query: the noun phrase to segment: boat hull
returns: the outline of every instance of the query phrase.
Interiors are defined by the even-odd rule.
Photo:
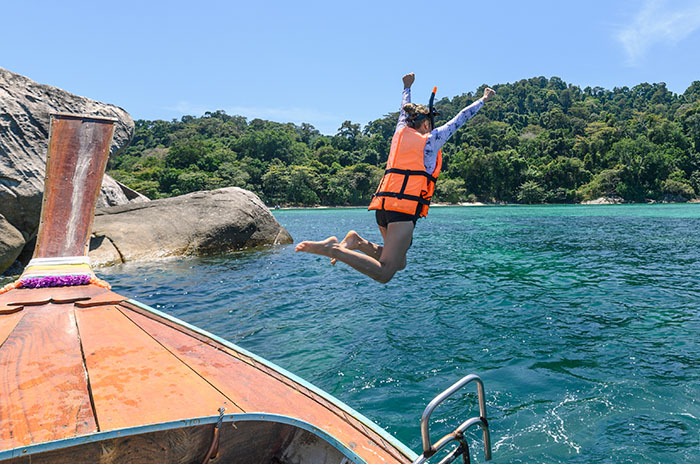
[[[291,464],[306,462],[321,464],[361,463],[365,461],[334,438],[308,423],[284,416],[251,413],[206,417],[99,433],[0,452],[0,463],[7,464],[31,463],[36,464],[50,463],[57,464],[81,462],[110,463],[130,463],[157,462],[165,464],[187,464],[204,462],[214,439],[214,430],[219,424],[218,449],[211,463],[222,462],[236,464],[262,463]]]

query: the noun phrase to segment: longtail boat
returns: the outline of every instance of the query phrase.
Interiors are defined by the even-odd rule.
[[[468,463],[469,449],[463,432],[476,423],[483,431],[486,460],[491,456],[482,380],[473,375],[465,377],[437,396],[426,408],[421,421],[423,451],[420,456],[352,408],[291,373],[235,345],[113,291],[93,273],[87,254],[96,203],[109,152],[115,120],[100,117],[59,114],[52,116],[41,219],[34,256],[18,280],[0,289],[0,463],[210,463],[416,463],[423,463],[450,442],[457,443],[440,462],[447,463],[459,458]],[[428,425],[433,410],[446,398],[471,381],[477,385],[480,413],[432,444]]]

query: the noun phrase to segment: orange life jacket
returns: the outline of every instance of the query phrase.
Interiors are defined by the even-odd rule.
[[[389,156],[385,173],[369,206],[368,210],[376,210],[381,209],[425,217],[428,212],[430,201],[434,192],[436,181],[441,169],[442,159],[441,149],[438,152],[435,170],[431,173],[425,172],[424,159],[424,152],[429,134],[422,134],[407,125],[395,133],[393,137]]]

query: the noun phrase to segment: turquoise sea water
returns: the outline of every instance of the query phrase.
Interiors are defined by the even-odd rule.
[[[453,207],[432,208],[428,219],[419,221],[406,268],[384,287],[340,263],[333,268],[324,257],[293,252],[293,245],[212,258],[175,260],[117,266],[98,272],[113,284],[114,289],[229,340],[301,376],[365,414],[417,452],[420,448],[419,420],[424,407],[435,395],[466,374],[475,373],[484,380],[493,446],[493,462],[556,462],[675,463],[700,462],[700,205],[676,205]],[[373,241],[380,238],[372,214],[363,209],[276,210],[276,217],[297,241],[343,235],[352,228]],[[435,410],[432,429],[435,440],[478,412],[473,385]],[[476,427],[468,433],[474,461],[484,462],[480,433]]]

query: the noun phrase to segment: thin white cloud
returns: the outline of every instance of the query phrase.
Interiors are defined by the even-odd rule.
[[[617,32],[616,36],[626,52],[628,65],[637,65],[651,47],[658,44],[674,45],[687,37],[700,28],[700,6],[696,1],[679,6],[677,2],[671,5],[666,0],[647,0],[643,6],[630,23]]]

